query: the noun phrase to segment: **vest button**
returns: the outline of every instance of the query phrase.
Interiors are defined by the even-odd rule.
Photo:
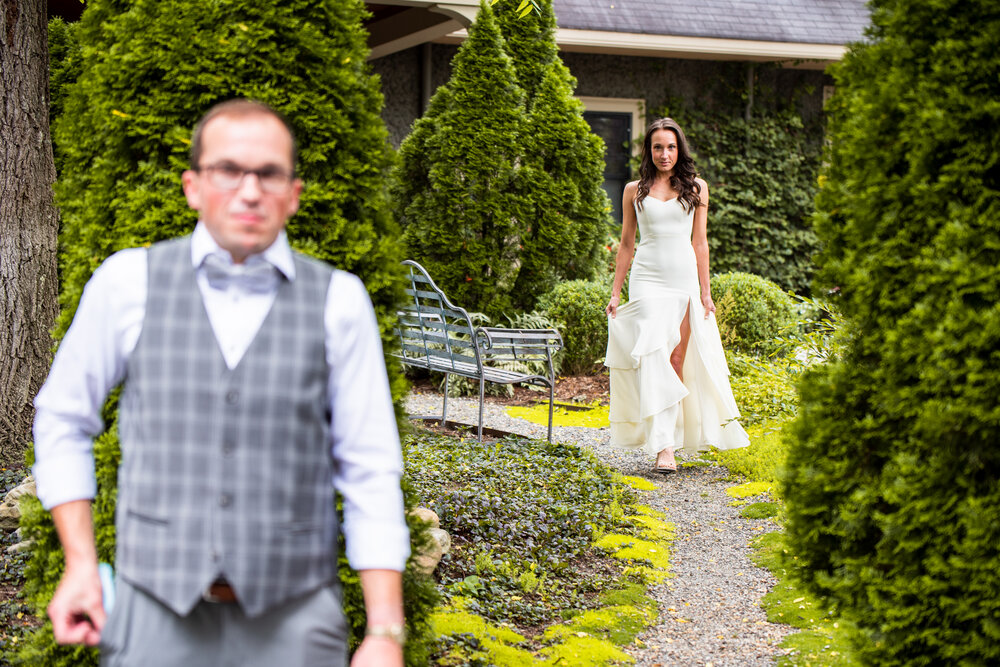
[[[232,495],[228,493],[222,493],[219,497],[219,503],[220,507],[227,508],[232,504]]]
[[[225,400],[227,404],[232,405],[236,405],[239,400],[239,392],[236,390],[229,390],[225,396]]]

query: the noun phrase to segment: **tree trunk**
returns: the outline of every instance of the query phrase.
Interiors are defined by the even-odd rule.
[[[55,173],[49,127],[48,58],[46,3],[42,0],[0,0],[0,465],[18,464],[31,438],[32,402],[49,368],[52,345],[50,331],[58,311],[56,262],[58,218],[52,192]]]

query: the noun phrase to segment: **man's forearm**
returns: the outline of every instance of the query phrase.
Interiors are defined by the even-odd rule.
[[[402,577],[400,572],[393,570],[379,569],[359,570],[365,602],[368,626],[395,624],[400,624],[404,622],[402,587]]]
[[[51,514],[65,554],[66,564],[67,569],[74,568],[92,568],[96,573],[97,567],[97,559],[91,513],[91,500],[77,500],[57,505],[51,509]]]

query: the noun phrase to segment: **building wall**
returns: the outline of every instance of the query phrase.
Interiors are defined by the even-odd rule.
[[[743,114],[746,105],[747,63],[698,60],[686,60],[563,52],[562,58],[578,82],[576,94],[580,96],[646,99],[646,113],[663,108],[671,99],[714,112]],[[385,103],[383,114],[393,145],[398,146],[409,132],[413,122],[422,112],[421,89],[422,63],[422,47],[415,47],[372,61],[373,70],[381,76]],[[832,85],[832,79],[818,70],[784,69],[765,64],[756,65],[755,109],[771,109],[794,104],[807,123],[818,119],[822,111],[823,87]],[[457,50],[457,46],[432,44],[431,49],[433,88],[445,84],[450,76],[450,61]]]

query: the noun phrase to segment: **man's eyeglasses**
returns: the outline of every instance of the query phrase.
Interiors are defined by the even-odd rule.
[[[289,188],[293,179],[293,175],[279,168],[273,167],[264,167],[260,169],[246,169],[238,165],[227,163],[203,166],[195,170],[200,173],[204,173],[212,186],[221,190],[235,190],[240,187],[245,177],[250,174],[255,175],[262,191],[271,194],[284,194]]]

